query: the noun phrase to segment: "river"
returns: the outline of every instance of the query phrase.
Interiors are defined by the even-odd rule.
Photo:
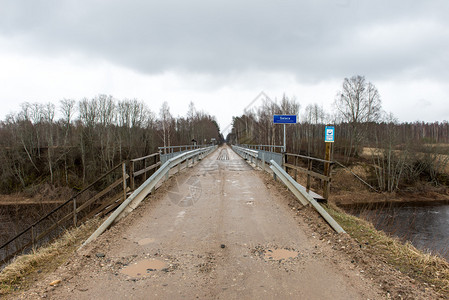
[[[369,208],[357,208],[345,209],[355,215],[360,216],[372,222],[377,229],[382,230],[403,240],[408,240],[417,248],[424,251],[429,250],[434,254],[437,253],[449,261],[449,204],[437,205],[415,206],[410,205]]]

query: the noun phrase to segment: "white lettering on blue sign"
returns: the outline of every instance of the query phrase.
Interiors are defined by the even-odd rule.
[[[278,124],[293,124],[297,123],[297,116],[295,115],[274,115],[273,118],[273,123]]]
[[[334,126],[326,126],[325,129],[325,142],[334,142],[334,135],[335,130]]]

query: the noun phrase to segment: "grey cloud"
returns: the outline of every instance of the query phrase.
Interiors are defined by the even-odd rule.
[[[162,1],[8,1],[0,10],[0,35],[7,37],[18,37],[26,41],[23,51],[40,51],[42,55],[64,55],[68,52],[76,52],[84,55],[108,60],[116,64],[151,74],[171,70],[199,73],[226,74],[251,69],[266,71],[282,71],[293,72],[301,81],[317,81],[330,78],[364,74],[371,78],[395,77],[413,70],[429,76],[447,75],[447,68],[441,68],[440,61],[447,62],[449,25],[444,14],[449,9],[449,1],[352,1],[348,0],[330,1],[254,1],[199,1],[169,0]],[[369,29],[376,25],[392,26],[398,22],[426,22],[429,19],[445,30],[428,36],[425,41],[413,38],[413,32],[398,32],[397,41],[407,35],[410,42],[406,45],[399,43],[392,45],[381,36],[368,43],[360,43],[360,35],[370,35]]]

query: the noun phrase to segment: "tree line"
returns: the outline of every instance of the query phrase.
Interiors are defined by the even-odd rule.
[[[283,126],[273,124],[273,114],[291,114],[301,116],[298,124],[287,125],[287,152],[320,157],[324,157],[324,131],[326,125],[335,125],[334,157],[347,163],[361,159],[362,154],[368,155],[372,164],[373,182],[380,190],[393,191],[399,189],[401,185],[423,179],[438,183],[441,179],[449,151],[449,125],[448,121],[427,123],[423,122],[401,123],[392,114],[383,111],[380,94],[374,84],[366,80],[364,76],[357,75],[350,78],[345,78],[334,100],[334,113],[327,112],[317,104],[311,104],[302,109],[296,98],[290,98],[285,95],[279,100],[264,99],[262,104],[247,111],[243,114],[233,118],[233,128],[226,138],[230,143],[262,145],[283,145]]]
[[[67,186],[81,188],[122,161],[144,156],[158,151],[158,147],[165,146],[191,144],[192,139],[197,140],[199,144],[208,143],[213,139],[220,140],[220,130],[215,118],[201,111],[196,110],[194,104],[190,103],[186,117],[174,117],[167,102],[164,102],[158,113],[153,112],[144,102],[136,99],[119,99],[106,95],[100,95],[94,98],[77,101],[70,99],[60,100],[58,107],[53,104],[23,103],[19,112],[9,114],[0,124],[0,145],[1,177],[0,192],[7,193],[23,190],[30,186],[47,183],[57,186]]]

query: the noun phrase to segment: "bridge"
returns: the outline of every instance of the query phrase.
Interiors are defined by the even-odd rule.
[[[175,151],[160,151],[160,161],[144,166],[140,175],[150,170],[158,169],[140,185],[133,183],[137,172],[133,166],[131,175],[123,173],[123,180],[114,186],[123,185],[123,196],[99,228],[83,245],[74,259],[56,271],[49,280],[61,279],[60,286],[46,291],[46,295],[53,299],[175,299],[183,298],[221,299],[372,299],[379,298],[382,292],[363,278],[358,271],[347,267],[346,263],[325,239],[318,239],[305,220],[311,218],[334,235],[345,232],[324,210],[316,200],[323,197],[310,192],[310,186],[303,187],[294,179],[298,170],[306,172],[309,179],[313,176],[331,182],[327,176],[318,174],[310,168],[304,170],[284,157],[279,161],[279,155],[271,149],[252,149],[248,147],[223,145]],[[76,219],[76,208],[68,219]]]

